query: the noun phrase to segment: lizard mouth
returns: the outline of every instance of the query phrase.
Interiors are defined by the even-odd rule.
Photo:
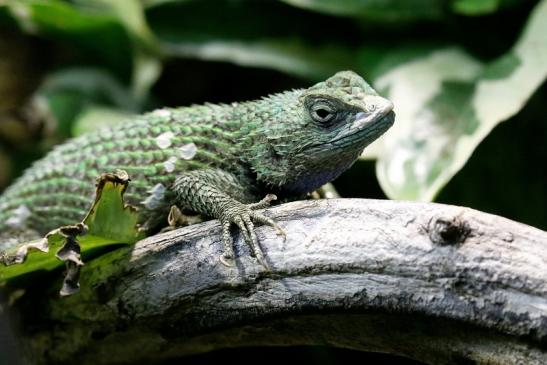
[[[370,117],[356,119],[353,125],[361,125],[361,127],[356,129],[352,128],[348,128],[344,132],[339,134],[333,139],[328,142],[315,145],[308,149],[309,152],[318,151],[321,153],[327,151],[353,150],[358,149],[362,150],[371,143],[373,142],[392,126],[395,121],[395,112],[389,110],[384,116],[378,115],[378,118]]]
[[[357,144],[361,145],[365,142],[364,147],[379,137],[394,124],[395,114],[392,110],[387,110],[357,118],[352,124],[352,125],[330,141],[330,144],[336,147],[344,147],[351,144]]]
[[[355,115],[355,120],[346,128],[345,128],[334,138],[330,142],[335,144],[340,141],[348,139],[357,141],[357,140],[374,138],[378,137],[394,124],[394,118],[393,105],[389,100],[378,97],[381,101],[373,111],[367,113],[363,112],[360,112]]]

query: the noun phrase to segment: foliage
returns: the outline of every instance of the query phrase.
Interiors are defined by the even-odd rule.
[[[14,246],[0,256],[0,262],[7,267],[0,267],[0,285],[25,275],[35,274],[56,269],[61,265],[61,260],[67,263],[68,272],[61,293],[65,295],[71,294],[78,290],[77,276],[82,265],[81,254],[88,254],[94,250],[115,244],[131,244],[142,238],[142,234],[137,227],[139,217],[136,209],[124,203],[123,196],[129,182],[127,174],[123,171],[119,171],[115,174],[103,174],[97,183],[96,198],[85,218],[78,225],[60,227],[49,232],[44,238]],[[75,278],[74,283],[67,284],[67,279]]]
[[[547,76],[547,1],[487,0],[284,0],[280,1],[100,0],[75,0],[68,2],[57,0],[0,0],[0,24],[38,37],[55,57],[45,69],[43,79],[34,95],[45,101],[48,111],[56,122],[56,134],[64,137],[121,121],[126,116],[164,104],[165,84],[158,81],[169,71],[168,65],[182,59],[232,63],[241,66],[240,77],[246,77],[246,70],[268,69],[300,79],[287,82],[287,86],[303,86],[326,77],[341,69],[353,69],[372,81],[374,86],[394,101],[397,117],[395,126],[363,156],[377,159],[377,175],[385,194],[394,199],[432,200],[468,160],[477,146],[495,126],[518,112]],[[214,93],[227,86],[224,80],[204,85]],[[179,89],[198,90],[202,85],[178,84]],[[192,74],[192,67],[179,72]],[[186,100],[173,98],[182,105]]]

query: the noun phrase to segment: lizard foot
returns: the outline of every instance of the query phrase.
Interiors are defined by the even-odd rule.
[[[266,270],[270,270],[269,266],[266,261],[263,253],[259,245],[255,230],[253,221],[271,226],[276,230],[277,234],[282,236],[286,240],[286,235],[279,225],[272,219],[260,213],[256,212],[256,210],[264,208],[270,205],[271,201],[278,199],[274,194],[269,194],[258,203],[246,204],[239,204],[229,208],[222,215],[220,219],[223,230],[224,253],[220,257],[220,261],[227,266],[233,266],[235,257],[232,238],[230,232],[230,228],[231,224],[235,224],[241,231],[245,241],[251,247],[252,256],[255,256],[260,263]]]

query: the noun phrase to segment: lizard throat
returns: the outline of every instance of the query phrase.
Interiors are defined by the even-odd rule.
[[[326,168],[324,167],[328,164],[323,163],[322,166],[315,166],[317,167],[308,171],[312,172],[304,172],[292,181],[286,183],[280,187],[282,193],[290,195],[301,195],[309,193],[319,188],[325,184],[334,180],[345,171],[350,168],[360,153],[355,153],[355,155],[349,158],[341,158],[339,163],[335,164],[334,166],[330,165]]]
[[[325,171],[317,174],[311,175],[312,174],[303,176],[296,181],[290,184],[284,185],[281,190],[284,193],[290,195],[301,195],[306,194],[315,190],[339,176],[344,170],[339,171]]]

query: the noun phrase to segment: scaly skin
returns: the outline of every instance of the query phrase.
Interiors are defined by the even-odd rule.
[[[59,146],[28,169],[0,198],[0,232],[13,229],[30,228],[42,234],[57,227],[81,221],[93,201],[95,180],[101,173],[124,169],[133,180],[125,196],[128,202],[140,208],[144,226],[152,229],[163,223],[171,205],[220,219],[224,230],[225,251],[223,262],[230,264],[233,254],[229,227],[233,222],[241,229],[246,240],[261,260],[252,221],[274,225],[272,220],[255,211],[276,197],[270,195],[261,204],[250,204],[271,193],[284,197],[299,197],[334,179],[352,165],[365,147],[392,126],[394,116],[391,102],[379,96],[360,76],[345,70],[310,88],[285,92],[254,101],[224,105],[207,105],[157,110],[122,125],[81,136]]]

